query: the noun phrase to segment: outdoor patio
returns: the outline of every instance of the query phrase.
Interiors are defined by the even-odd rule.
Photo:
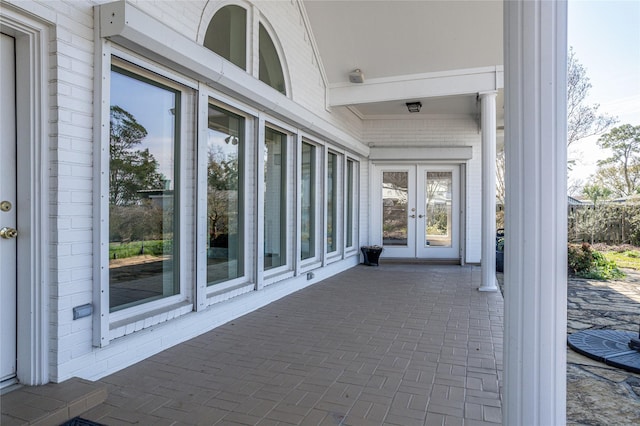
[[[480,267],[395,264],[383,261],[379,267],[359,266],[282,299],[259,310],[103,379],[108,395],[105,402],[82,414],[83,418],[110,425],[129,424],[206,424],[403,425],[488,425],[501,423],[501,400],[503,317],[503,300],[500,293],[479,293]],[[20,424],[24,422],[8,422],[3,404],[3,424]]]

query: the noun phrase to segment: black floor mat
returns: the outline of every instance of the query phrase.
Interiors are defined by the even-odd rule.
[[[88,420],[79,417],[75,417],[75,418],[69,420],[61,425],[59,426],[106,426],[106,425]]]

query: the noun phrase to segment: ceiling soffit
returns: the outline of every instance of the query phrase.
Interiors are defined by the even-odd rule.
[[[329,86],[329,106],[348,106],[360,117],[408,114],[404,101],[422,101],[430,106],[417,114],[440,113],[475,114],[469,106],[475,103],[475,95],[479,92],[503,88],[502,0],[440,1],[376,1],[362,0],[355,1],[303,0],[315,40],[321,56]],[[361,69],[366,80],[360,84],[348,83],[349,74],[355,69]],[[501,103],[497,109],[500,117],[502,107]],[[455,100],[446,100],[453,95]]]

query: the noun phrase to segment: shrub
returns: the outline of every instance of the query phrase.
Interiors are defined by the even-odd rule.
[[[604,280],[620,278],[624,277],[624,273],[620,271],[615,262],[606,259],[602,253],[595,250],[587,243],[579,244],[569,244],[568,251],[568,265],[571,272],[575,275],[583,278]]]

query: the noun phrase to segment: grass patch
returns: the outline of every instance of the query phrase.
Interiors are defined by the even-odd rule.
[[[151,240],[147,241],[137,241],[126,243],[109,243],[109,259],[120,259],[147,254],[145,255],[160,256],[171,252],[173,240]]]
[[[615,262],[618,267],[632,269],[636,270],[640,270],[640,251],[636,250],[626,250],[621,252],[615,251],[607,251],[603,252],[606,259]]]

